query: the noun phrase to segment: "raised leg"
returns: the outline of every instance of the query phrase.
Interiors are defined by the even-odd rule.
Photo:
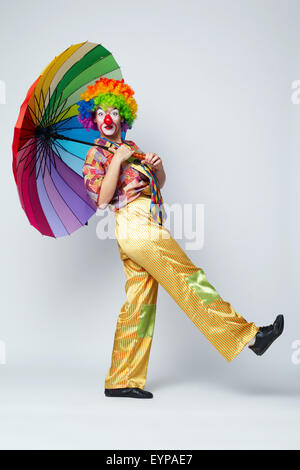
[[[120,210],[116,217],[116,235],[123,252],[132,260],[141,266],[164,288],[198,328],[227,361],[233,360],[257,333],[258,329],[253,322],[248,323],[244,317],[236,312],[230,303],[224,300],[215,288],[207,279],[203,269],[195,265],[165,227],[159,225],[150,218],[149,211],[150,201],[144,197],[139,197]]]

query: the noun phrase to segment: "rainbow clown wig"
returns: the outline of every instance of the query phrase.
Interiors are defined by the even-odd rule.
[[[100,105],[105,111],[107,107],[114,107],[118,108],[121,116],[123,116],[124,120],[121,125],[121,131],[126,132],[128,128],[131,129],[133,122],[136,118],[137,104],[134,98],[133,99],[134,92],[130,86],[124,83],[124,79],[120,80],[114,79],[109,79],[101,76],[93,85],[89,85],[84,93],[80,94],[81,101],[77,102],[79,112],[78,119],[85,129],[89,130],[91,129],[98,130],[97,124],[94,121],[96,108]]]

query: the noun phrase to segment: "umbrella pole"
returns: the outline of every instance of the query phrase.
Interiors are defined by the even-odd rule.
[[[58,134],[54,134],[52,137],[56,139],[65,140],[71,141],[84,144],[91,146],[94,146],[95,144],[96,143],[92,143],[71,138]],[[106,150],[112,154],[114,153],[105,146],[97,144],[97,146],[98,146]]]
[[[56,139],[65,140],[71,141],[84,144],[91,146],[94,146],[95,144],[96,143],[92,143],[84,141],[83,141],[76,139],[70,138],[63,135],[57,134],[52,135],[52,137]],[[135,152],[132,156],[137,158],[142,159],[146,155],[144,154],[140,154]],[[97,146],[104,149],[112,154],[115,154],[105,146],[103,145],[97,144]],[[130,162],[131,157],[127,160]]]

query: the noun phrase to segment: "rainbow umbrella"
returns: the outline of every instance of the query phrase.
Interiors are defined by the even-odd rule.
[[[22,207],[30,223],[43,235],[56,238],[69,235],[84,225],[97,210],[89,196],[84,185],[82,171],[88,147],[94,145],[94,140],[100,136],[98,131],[84,129],[77,118],[78,110],[76,103],[88,85],[92,85],[100,76],[121,80],[122,76],[120,68],[110,52],[100,44],[91,43],[86,41],[69,47],[52,61],[30,87],[22,105],[14,131],[13,146],[13,171]]]

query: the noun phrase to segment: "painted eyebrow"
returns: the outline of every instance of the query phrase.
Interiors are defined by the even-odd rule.
[[[100,105],[99,108],[96,110],[102,109],[100,110],[104,111],[102,107]],[[117,110],[119,109],[115,107],[115,109],[114,107],[112,111]]]

